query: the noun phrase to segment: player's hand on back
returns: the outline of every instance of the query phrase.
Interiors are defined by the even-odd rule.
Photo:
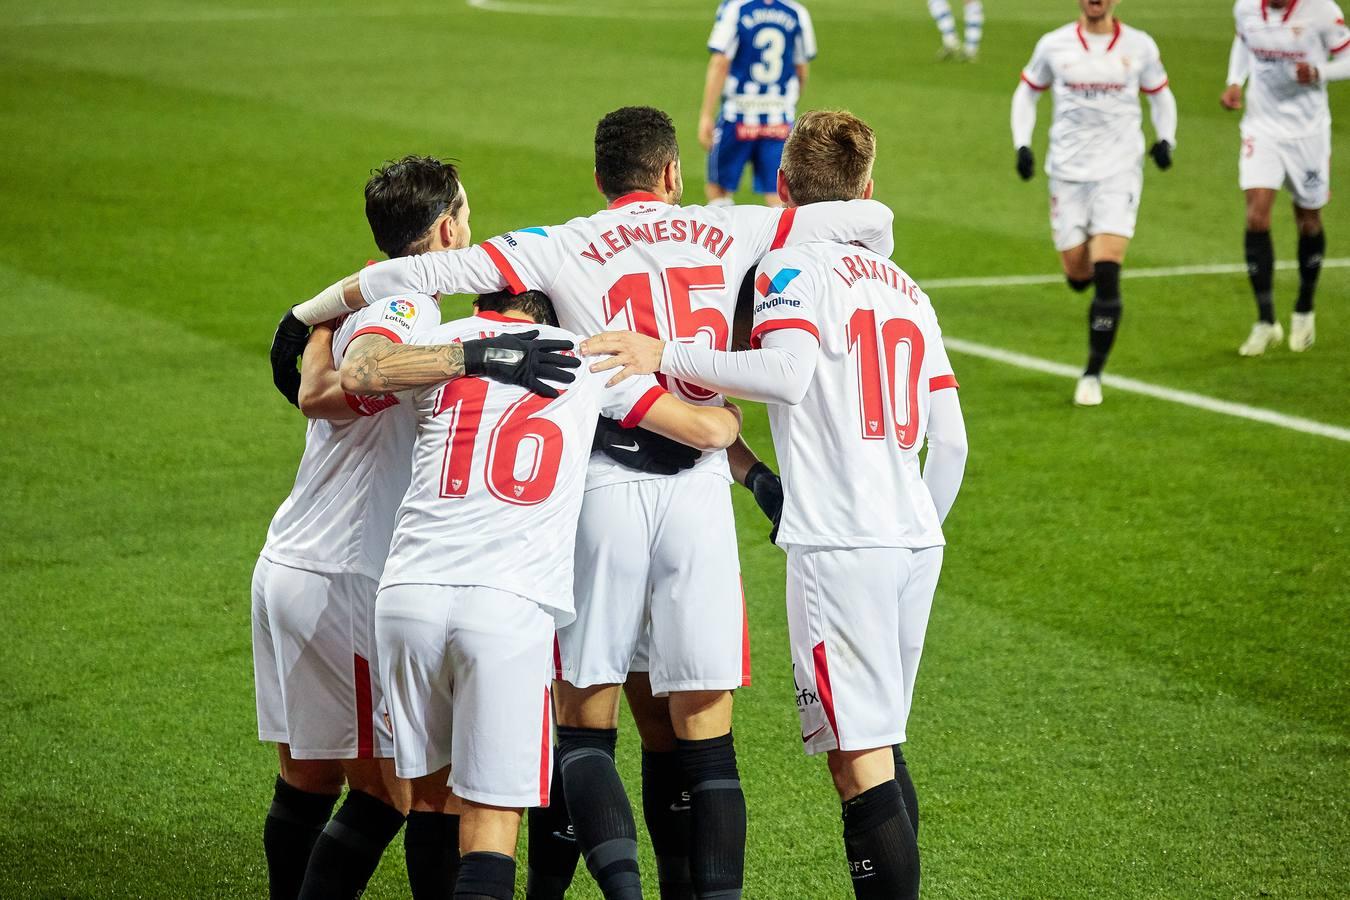
[[[646,374],[654,374],[660,370],[665,345],[664,341],[629,331],[616,332],[605,332],[587,339],[581,344],[580,351],[587,356],[608,356],[609,358],[591,365],[591,372],[602,372],[618,368],[622,369],[610,379],[607,386],[613,386],[632,376]]]
[[[601,417],[598,422],[593,447],[593,451],[599,451],[619,463],[629,468],[651,474],[672,475],[693,467],[702,454],[699,450],[642,428],[624,428],[612,419]]]
[[[1033,179],[1035,168],[1035,157],[1033,152],[1030,147],[1023,147],[1017,148],[1016,169],[1022,180],[1027,181]]]
[[[1222,106],[1228,110],[1239,111],[1243,108],[1243,89],[1241,85],[1229,85],[1222,94],[1220,100]]]
[[[1159,169],[1165,171],[1171,168],[1173,164],[1172,153],[1172,145],[1166,141],[1159,141],[1154,144],[1150,150],[1150,154],[1154,160]]]
[[[512,334],[506,333],[483,339],[463,341],[465,376],[483,376],[507,383],[516,384],[544,397],[554,399],[560,396],[558,389],[547,383],[549,381],[567,384],[575,381],[575,373],[571,371],[580,365],[580,359],[562,353],[573,349],[572,342],[564,340],[538,340],[538,329]]]
[[[1296,79],[1300,85],[1316,85],[1320,79],[1320,74],[1318,68],[1306,62],[1299,62],[1296,66]]]
[[[744,481],[745,487],[750,490],[760,508],[773,525],[769,537],[775,544],[781,520],[784,498],[781,477],[775,473],[763,462],[758,462],[746,472]]]
[[[275,388],[293,405],[299,406],[298,398],[301,384],[301,377],[298,366],[310,337],[310,328],[295,317],[293,309],[288,309],[276,328],[270,351],[270,361]]]

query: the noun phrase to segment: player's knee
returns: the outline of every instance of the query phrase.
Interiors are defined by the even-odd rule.
[[[1322,219],[1320,210],[1313,210],[1303,209],[1296,206],[1294,210],[1294,215],[1299,234],[1303,236],[1313,236],[1319,234],[1323,231]]]
[[[297,760],[290,757],[288,748],[283,745],[280,764],[280,774],[285,782],[296,789],[310,793],[325,794],[339,794],[346,783],[341,763],[333,760]]]

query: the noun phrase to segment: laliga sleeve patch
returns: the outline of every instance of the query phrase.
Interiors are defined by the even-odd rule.
[[[393,298],[388,303],[383,317],[384,321],[390,322],[406,328],[410,328],[417,314],[417,306],[410,298]]]

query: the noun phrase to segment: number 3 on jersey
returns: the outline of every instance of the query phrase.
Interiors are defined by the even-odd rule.
[[[517,505],[535,505],[548,498],[556,485],[563,449],[563,433],[557,424],[539,415],[552,400],[529,393],[509,406],[492,429],[484,471],[484,480],[489,491],[503,501]],[[437,400],[435,416],[448,413],[452,416],[442,468],[442,498],[463,498],[468,494],[475,446],[478,438],[484,402],[490,386],[481,378],[460,378],[445,384]],[[522,449],[531,455],[531,463],[523,477],[518,477]]]
[[[729,327],[723,312],[711,307],[693,308],[691,298],[695,291],[725,291],[724,270],[719,266],[669,268],[661,274],[666,303],[666,319],[673,333],[668,336],[662,334],[658,324],[651,276],[646,272],[621,276],[607,292],[605,303],[606,320],[612,322],[622,314],[626,314],[630,329],[639,333],[665,340],[704,338],[711,349],[724,350],[728,349]],[[670,380],[667,388],[689,400],[707,402],[718,395],[698,386]],[[664,385],[667,379],[657,375]]]
[[[880,440],[886,437],[886,397],[889,397],[896,440],[902,450],[912,450],[918,441],[918,388],[925,347],[922,332],[914,321],[902,318],[887,319],[878,330],[874,309],[859,308],[852,314],[848,326],[849,354],[857,352],[859,399],[862,437],[867,440]],[[887,374],[886,385],[883,389],[881,371],[884,365]]]

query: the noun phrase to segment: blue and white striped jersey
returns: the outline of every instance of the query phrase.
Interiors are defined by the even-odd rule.
[[[797,65],[810,61],[816,54],[816,41],[810,15],[802,4],[791,0],[722,0],[708,44],[710,51],[723,54],[731,59],[730,71],[723,93],[722,118],[727,121],[752,125],[785,125],[793,121],[800,88],[796,72]]]

